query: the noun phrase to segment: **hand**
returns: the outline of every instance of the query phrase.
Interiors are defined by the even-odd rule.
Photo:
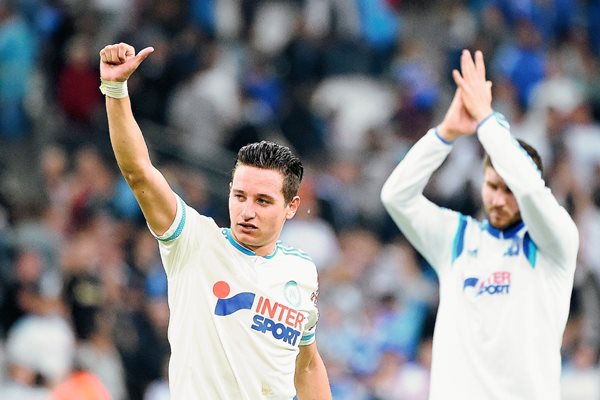
[[[489,81],[486,81],[485,72],[485,66],[482,51],[476,51],[474,61],[468,50],[463,50],[461,57],[461,71],[454,70],[452,73],[455,83],[461,91],[461,95],[464,106],[468,113],[478,122],[479,122],[492,113],[492,102],[491,85]]]
[[[461,136],[474,134],[477,127],[477,122],[469,113],[464,106],[462,94],[460,89],[457,89],[447,112],[441,124],[437,128],[439,134],[447,141],[453,141]]]
[[[136,55],[133,47],[125,43],[121,43],[106,46],[99,52],[100,58],[100,78],[107,81],[116,81],[121,82],[125,81],[154,50],[151,46],[142,50]]]

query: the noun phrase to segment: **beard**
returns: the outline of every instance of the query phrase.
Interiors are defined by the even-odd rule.
[[[486,210],[486,214],[489,222],[495,228],[504,230],[510,227],[515,225],[521,221],[521,217],[520,212],[510,213],[500,208],[493,207]]]

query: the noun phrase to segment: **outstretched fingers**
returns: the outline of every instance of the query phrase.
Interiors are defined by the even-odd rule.
[[[491,112],[491,103],[492,97],[491,82],[486,80],[486,70],[483,55],[481,51],[476,51],[473,58],[468,50],[464,49],[461,55],[461,68],[460,72],[455,70],[451,73],[458,88],[461,88],[462,100],[467,111],[473,118],[479,121]]]
[[[479,50],[478,49],[475,53],[475,70],[476,68],[478,78],[482,81],[485,81],[486,77],[486,71],[483,53]]]
[[[461,73],[464,78],[465,79],[470,81],[477,76],[477,71],[470,52],[465,49],[461,55]]]

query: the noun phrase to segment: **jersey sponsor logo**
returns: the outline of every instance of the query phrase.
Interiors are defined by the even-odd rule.
[[[270,332],[275,339],[277,339],[295,346],[300,336],[305,317],[301,312],[285,305],[274,301],[266,297],[261,296],[258,301],[255,311],[257,313],[253,318],[253,324],[251,328],[257,331],[264,333]]]
[[[507,271],[498,271],[491,274],[486,278],[484,279],[476,277],[469,277],[464,280],[463,287],[464,292],[472,293],[476,296],[491,295],[507,295],[510,293],[511,281],[511,273]]]
[[[265,334],[269,333],[274,339],[279,340],[292,345],[296,345],[300,337],[305,318],[303,313],[293,308],[264,296],[259,296],[256,307],[252,307],[257,297],[255,293],[247,292],[241,292],[228,298],[230,291],[230,287],[228,283],[223,281],[217,281],[213,287],[213,292],[218,299],[215,308],[215,315],[222,316],[231,315],[237,311],[245,309],[252,310],[256,313],[252,319],[253,324],[249,327],[258,332]],[[300,301],[300,294],[298,290],[298,306]],[[293,289],[288,289],[291,293],[296,291]],[[295,287],[297,290],[297,283]]]
[[[213,287],[213,292],[218,299],[215,309],[215,315],[224,316],[230,315],[239,310],[246,309],[251,309],[255,298],[255,294],[250,292],[241,292],[229,298],[227,298],[230,292],[230,287],[228,283],[223,281],[217,281]]]

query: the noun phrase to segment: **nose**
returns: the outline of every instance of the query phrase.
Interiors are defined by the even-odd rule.
[[[496,207],[501,207],[505,205],[506,203],[506,194],[501,190],[497,190],[494,192],[493,199],[493,205]]]
[[[243,207],[241,215],[244,220],[248,220],[253,219],[256,215],[252,202],[246,202]]]

